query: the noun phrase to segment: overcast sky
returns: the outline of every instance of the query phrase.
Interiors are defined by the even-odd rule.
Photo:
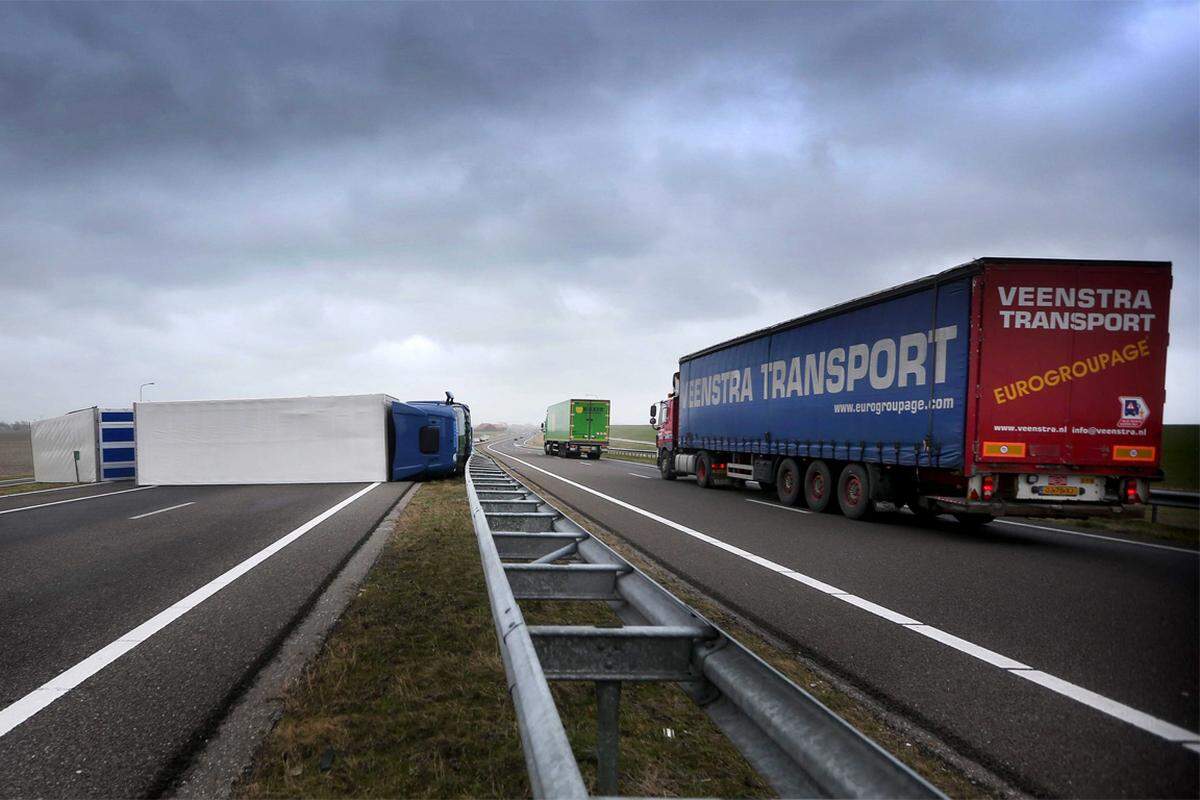
[[[1159,259],[1175,262],[1166,421],[1200,421],[1198,8],[1196,4],[796,4],[760,5],[9,4],[0,14],[0,419],[40,418],[87,405],[127,405],[148,380],[147,400],[383,392],[407,399],[438,396],[448,387],[473,407],[477,421],[538,421],[546,404],[573,395],[609,396],[617,422],[643,422],[650,403],[667,392],[678,356],[734,335],[986,255]]]

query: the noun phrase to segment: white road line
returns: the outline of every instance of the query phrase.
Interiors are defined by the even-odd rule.
[[[908,627],[912,630],[959,651],[997,667],[1008,670],[1027,670],[1032,669],[1028,665],[965,640],[934,627],[926,625],[917,624]]]
[[[754,503],[782,510],[805,514],[810,514],[813,512],[809,509],[804,509],[786,506],[781,504],[757,500],[749,498],[745,498],[747,502]]]
[[[647,479],[654,480],[654,476],[645,475],[637,473],[629,472],[626,474],[643,479]]]
[[[1038,670],[1012,670],[1013,673],[1076,701],[1122,720],[1167,740],[1180,743],[1197,743],[1200,738],[1197,734],[1186,729],[1156,718],[1106,697]]]
[[[15,728],[179,618],[321,523],[378,486],[378,481],[366,487],[328,509],[175,603],[10,705],[0,710],[0,738]]]
[[[28,511],[41,508],[63,504],[96,499],[116,495],[156,488],[153,486],[145,486],[115,492],[111,492],[64,500],[12,509],[0,510],[0,515]]]
[[[1036,683],[1060,695],[1076,701],[1169,741],[1181,743],[1200,743],[1200,733],[1190,731],[1088,690],[934,627],[920,623],[900,613],[858,597],[838,588],[664,517],[551,472],[511,455],[493,450],[489,447],[489,452],[522,464],[527,467],[706,543],[731,554],[863,609],[871,613],[987,663]]]
[[[1062,534],[1098,539],[1136,546],[1186,553],[1192,555],[1200,555],[1200,551],[1185,548],[1132,540],[1118,537],[1107,536],[1066,529],[1001,519],[994,522],[1007,525],[1036,529]]]
[[[161,509],[130,517],[129,520],[135,520],[140,519],[154,515],[177,509],[192,505],[196,501],[190,501],[188,502],[179,504]]]

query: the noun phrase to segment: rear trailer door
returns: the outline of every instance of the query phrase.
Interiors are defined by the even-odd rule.
[[[591,438],[592,423],[591,404],[584,400],[573,400],[569,409],[571,440],[587,440]]]
[[[1073,469],[1144,475],[1156,471],[1160,456],[1171,273],[1169,264],[1016,262],[989,265],[978,278],[976,324],[979,332],[974,458],[986,468]]]
[[[594,441],[603,442],[607,441],[609,420],[609,402],[604,402],[593,401],[588,404],[589,438]]]

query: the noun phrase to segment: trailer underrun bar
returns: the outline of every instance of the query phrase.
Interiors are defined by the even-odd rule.
[[[709,716],[775,791],[785,797],[943,797],[937,790],[796,685],[659,585],[486,457],[477,453],[471,457],[465,483],[499,643],[534,797],[579,798],[589,796],[548,686],[551,679],[595,682],[598,704],[598,794],[617,794],[619,740],[617,723],[622,682],[676,682]],[[616,614],[623,627],[525,625],[518,600],[604,601]]]

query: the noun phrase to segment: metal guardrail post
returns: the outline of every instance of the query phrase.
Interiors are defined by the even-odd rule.
[[[587,794],[546,680],[593,681],[597,692],[597,789],[606,796],[618,792],[620,688],[623,681],[675,681],[707,714],[780,796],[835,797],[942,797],[938,791],[767,664],[482,455],[472,455],[467,474],[468,495],[496,627],[520,729],[527,766],[535,797],[576,797]],[[526,626],[516,599],[606,601],[625,627]]]
[[[597,789],[599,794],[606,796],[617,796],[618,788],[619,728],[619,709],[621,690],[621,683],[617,681],[597,681],[595,685],[597,701]]]

